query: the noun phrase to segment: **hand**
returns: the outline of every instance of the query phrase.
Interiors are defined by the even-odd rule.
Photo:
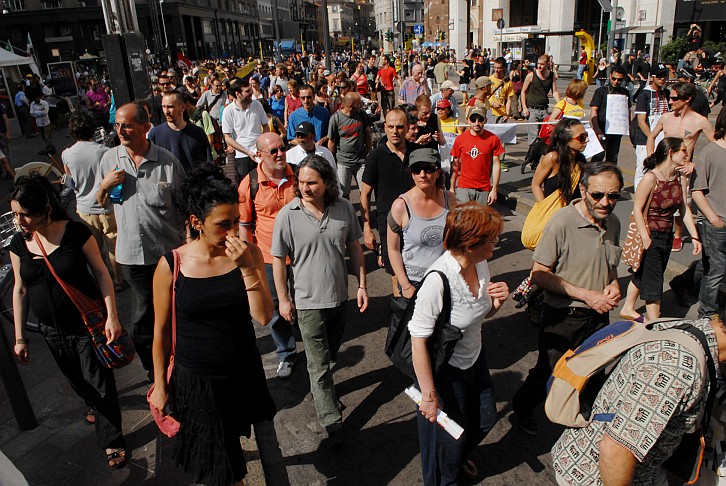
[[[158,384],[155,384],[154,389],[151,394],[148,401],[162,416],[166,416],[166,409],[169,402],[169,396],[165,386],[158,386]]]
[[[508,286],[505,282],[490,282],[487,288],[487,293],[492,299],[494,301],[493,304],[500,305],[509,298],[509,294],[510,294]]]
[[[376,239],[374,234],[369,225],[364,225],[364,243],[366,247],[370,250],[375,251],[376,247]]]
[[[493,205],[497,200],[497,188],[493,187],[490,191],[487,198],[487,204],[489,205]]]
[[[499,108],[503,105],[498,101],[495,101],[491,103],[491,107],[494,108]]]
[[[5,135],[6,141],[9,142],[12,140],[12,136],[9,130],[5,133]]]
[[[621,295],[619,285],[615,284],[609,284],[603,289],[603,294],[613,299],[617,302],[621,299]]]
[[[419,406],[419,410],[423,417],[433,423],[436,422],[436,418],[438,406],[438,401],[437,397],[434,392],[432,401],[422,401]]]
[[[122,335],[123,329],[119,321],[117,316],[109,316],[107,319],[104,332],[107,339],[107,345],[117,340]]]
[[[101,188],[105,190],[109,190],[117,185],[122,184],[125,180],[125,171],[121,169],[113,169],[106,174],[102,180],[100,184]]]
[[[296,310],[294,304],[288,296],[279,298],[279,315],[289,322],[293,324],[296,320]]]
[[[416,292],[416,287],[409,283],[409,286],[406,288],[402,288],[401,293],[402,296],[408,299],[411,299],[414,295]]]
[[[236,151],[236,149],[230,145],[228,144],[226,148],[226,153],[231,154],[235,153]]]
[[[362,313],[367,309],[368,305],[369,298],[367,290],[359,287],[357,293],[357,302],[360,314]]]
[[[526,108],[522,110],[521,115],[522,113],[523,118],[528,119],[530,114],[529,110]]]
[[[641,235],[641,237],[643,245],[643,249],[649,249],[652,243],[652,241],[649,235],[643,238]]]
[[[722,219],[718,218],[716,222],[711,222],[711,225],[715,227],[716,228],[722,228],[726,227],[726,221],[725,223]]]
[[[586,295],[584,301],[590,308],[601,314],[603,314],[611,310],[616,307],[618,302],[610,296],[594,291],[588,290]]]
[[[693,172],[695,168],[695,164],[692,162],[688,162],[688,163],[681,167],[677,167],[676,170],[680,173],[684,175],[689,175]]]
[[[225,252],[228,257],[235,262],[238,267],[251,272],[256,272],[256,268],[252,253],[250,244],[236,236],[226,235],[226,248]]]
[[[14,349],[14,353],[17,361],[21,364],[28,364],[29,360],[28,344],[15,344]]]
[[[693,239],[692,238],[693,249],[692,254],[695,255],[699,254],[702,250],[702,245],[700,241]]]

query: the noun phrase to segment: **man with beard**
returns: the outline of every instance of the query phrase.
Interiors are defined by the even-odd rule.
[[[581,199],[574,199],[570,205],[557,212],[547,224],[533,256],[532,283],[545,290],[542,322],[546,323],[540,332],[538,347],[539,354],[535,367],[530,370],[525,382],[513,398],[512,407],[520,427],[531,436],[539,432],[533,416],[534,408],[546,399],[546,384],[556,363],[566,351],[577,348],[588,336],[609,324],[609,311],[617,307],[621,296],[617,278],[617,268],[620,257],[620,222],[613,210],[621,195],[623,177],[619,167],[609,162],[593,162],[584,169],[580,185]]]

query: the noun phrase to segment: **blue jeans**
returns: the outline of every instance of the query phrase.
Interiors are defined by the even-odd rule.
[[[286,361],[290,362],[294,361],[296,354],[296,344],[292,326],[289,322],[280,316],[279,311],[279,302],[273,276],[273,268],[272,264],[265,264],[265,269],[266,277],[274,305],[274,311],[271,319],[268,325],[274,343],[275,343],[277,355],[280,362]]]
[[[436,423],[432,423],[417,412],[417,419],[424,485],[433,486],[456,485],[460,469],[471,453],[493,428],[498,418],[490,375],[485,356],[485,349],[482,347],[479,357],[473,366],[465,371],[447,364],[435,381],[439,402],[439,407],[446,412],[448,416],[464,428],[464,433],[459,439],[455,439]]]
[[[701,284],[699,296],[699,309],[698,313],[699,317],[708,317],[718,312],[718,305],[717,300],[720,285],[724,278],[726,271],[726,228],[715,228],[708,220],[703,220],[698,222],[698,228],[701,235],[703,246],[703,278]]]
[[[579,64],[578,67],[576,77],[576,79],[581,80],[584,78],[584,73],[587,67],[587,65],[585,65]]]

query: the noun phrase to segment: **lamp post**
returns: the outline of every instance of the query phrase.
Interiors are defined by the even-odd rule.
[[[160,11],[161,15],[162,22],[162,26],[166,48],[166,55],[169,68],[172,64],[169,45],[165,23],[163,10],[163,6],[164,0],[159,0]]]

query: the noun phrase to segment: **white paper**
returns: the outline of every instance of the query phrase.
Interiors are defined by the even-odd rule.
[[[440,409],[437,409],[437,423],[444,428],[444,430],[448,433],[455,439],[459,439],[463,433],[464,429],[452,419],[448,417],[448,415]],[[413,386],[411,386],[405,389],[405,393],[418,405],[420,405],[422,398],[420,391]]]
[[[607,97],[605,130],[604,133],[610,135],[629,135],[630,115],[628,105],[628,96],[619,94],[608,94]]]
[[[651,114],[649,119],[650,123],[650,128],[652,132],[655,127],[663,114],[657,113],[655,114]],[[659,134],[658,134],[654,143],[655,148],[664,138],[664,130],[661,130]]]
[[[445,172],[450,173],[451,163],[451,157],[450,153],[458,134],[454,133],[447,132],[443,132],[446,141],[446,145],[443,146],[439,146],[439,150],[441,158],[442,168]]]
[[[582,152],[586,159],[590,159],[592,157],[604,151],[604,150],[597,136],[589,123],[584,123],[584,127],[588,136],[588,143],[584,151]]]

